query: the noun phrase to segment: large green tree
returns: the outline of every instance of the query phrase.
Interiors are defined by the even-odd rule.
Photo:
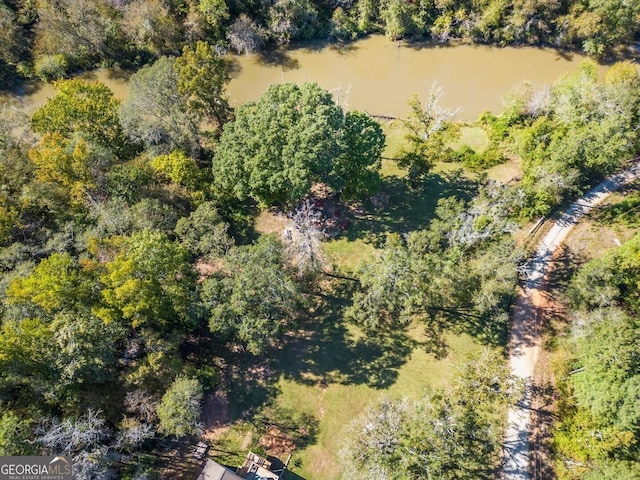
[[[343,122],[343,112],[333,101],[329,92],[322,90],[317,84],[307,83],[299,85],[284,83],[270,86],[258,101],[246,103],[236,111],[236,120],[226,125],[215,155],[213,169],[215,182],[219,188],[241,199],[250,197],[265,205],[294,201],[306,194],[313,182],[326,178],[331,170],[331,163],[339,151],[336,134]]]
[[[246,346],[250,352],[257,354],[263,351],[277,339],[296,317],[296,310],[301,300],[298,286],[286,270],[284,265],[282,244],[274,236],[263,236],[256,244],[232,249],[225,259],[224,270],[204,281],[203,288],[203,299],[210,312],[210,326],[211,330],[231,340],[235,340]]]
[[[95,308],[96,315],[105,321],[124,320],[134,328],[149,327],[158,331],[167,331],[178,325],[189,325],[191,304],[195,278],[192,268],[188,261],[188,254],[185,248],[171,241],[164,233],[148,230],[144,230],[127,237],[115,239],[112,248],[116,253],[111,260],[104,265],[105,271],[101,278],[104,285],[102,292],[102,306]]]
[[[26,303],[35,305],[48,313],[55,313],[71,307],[88,299],[90,286],[87,278],[82,278],[76,261],[68,253],[54,253],[38,264],[28,276],[17,278],[10,283],[6,291],[7,298],[10,303]]]
[[[335,160],[332,174],[335,179],[335,184],[340,190],[343,196],[349,198],[356,198],[368,192],[374,191],[380,183],[381,156],[385,145],[385,136],[379,123],[374,120],[364,113],[350,110],[346,114],[339,142],[342,153]]]
[[[361,114],[353,113],[345,116],[342,110],[333,100],[330,93],[311,83],[299,85],[284,83],[270,86],[258,101],[246,103],[236,111],[236,120],[226,125],[214,158],[214,182],[221,191],[241,199],[252,198],[265,206],[296,201],[305,195],[313,182],[324,181],[339,189],[343,187],[351,194],[360,193],[375,183],[384,136],[379,128]]]

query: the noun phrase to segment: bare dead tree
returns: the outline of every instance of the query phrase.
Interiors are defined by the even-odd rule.
[[[49,451],[69,455],[100,444],[109,437],[111,432],[106,425],[105,419],[101,417],[101,410],[96,410],[88,409],[86,414],[76,419],[67,418],[63,420],[56,418],[45,418],[36,429],[36,437],[35,441]]]
[[[117,450],[125,450],[132,451],[146,440],[155,437],[156,431],[153,424],[139,421],[135,419],[128,419],[128,420],[120,432],[113,447]]]
[[[532,93],[526,105],[526,112],[531,116],[536,117],[547,114],[551,108],[552,94],[550,85],[545,85],[540,89]]]
[[[138,418],[144,422],[153,422],[157,418],[156,413],[157,403],[153,398],[153,397],[143,390],[137,390],[127,392],[124,402],[127,412],[135,414]]]
[[[306,200],[301,206],[296,209],[287,225],[282,232],[282,239],[285,249],[285,254],[292,266],[296,267],[300,276],[323,270],[327,262],[321,242],[326,235],[322,228],[322,213],[315,209],[312,200]]]
[[[404,122],[405,126],[419,139],[426,142],[435,133],[443,129],[448,120],[452,118],[460,112],[461,108],[451,109],[453,108],[441,106],[440,101],[444,94],[443,89],[435,81],[431,86],[425,102],[422,104],[416,95],[409,101],[410,111],[409,116]]]
[[[261,50],[265,42],[265,33],[246,15],[242,14],[235,21],[228,30],[227,37],[232,48],[239,53],[243,53],[247,54],[257,52]]]

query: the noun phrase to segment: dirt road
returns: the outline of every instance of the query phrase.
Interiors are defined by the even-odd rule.
[[[529,263],[528,276],[519,289],[514,309],[509,347],[509,359],[512,374],[525,380],[528,388],[524,398],[508,414],[508,426],[503,446],[503,480],[522,480],[531,479],[530,468],[530,420],[531,392],[533,373],[540,350],[540,336],[539,321],[545,301],[546,284],[554,253],[561,245],[573,227],[595,206],[602,202],[612,193],[627,184],[640,178],[640,162],[636,161],[630,168],[607,179],[573,203],[559,219],[554,222],[552,226],[539,244],[535,254]]]

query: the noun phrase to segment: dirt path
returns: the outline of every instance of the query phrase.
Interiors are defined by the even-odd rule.
[[[529,274],[518,292],[514,310],[509,348],[511,373],[527,382],[527,392],[517,406],[508,411],[508,426],[503,446],[503,480],[523,480],[530,479],[530,444],[529,439],[531,424],[530,410],[533,375],[537,359],[540,353],[540,319],[546,304],[546,291],[547,277],[556,251],[561,245],[573,227],[595,206],[602,202],[612,193],[628,183],[640,178],[640,163],[636,161],[630,168],[607,179],[572,204],[560,218],[554,222],[552,226],[539,244],[535,254],[529,264]]]

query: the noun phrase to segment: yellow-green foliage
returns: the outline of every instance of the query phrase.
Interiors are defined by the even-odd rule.
[[[73,259],[68,253],[55,253],[40,262],[29,276],[15,279],[9,286],[6,291],[9,301],[13,303],[32,302],[49,312],[61,309],[76,299],[82,297],[88,284],[81,282]]]
[[[65,139],[59,132],[50,134],[45,134],[38,145],[29,151],[29,156],[36,167],[36,176],[39,181],[58,185],[69,198],[72,204],[79,205],[84,204],[86,192],[95,186],[89,165],[90,159],[89,147],[83,139],[73,140]]]
[[[186,187],[190,189],[194,189],[198,187],[201,177],[200,171],[194,159],[185,154],[183,151],[177,150],[167,155],[161,155],[151,160],[151,165],[155,172],[162,177],[172,182]]]

